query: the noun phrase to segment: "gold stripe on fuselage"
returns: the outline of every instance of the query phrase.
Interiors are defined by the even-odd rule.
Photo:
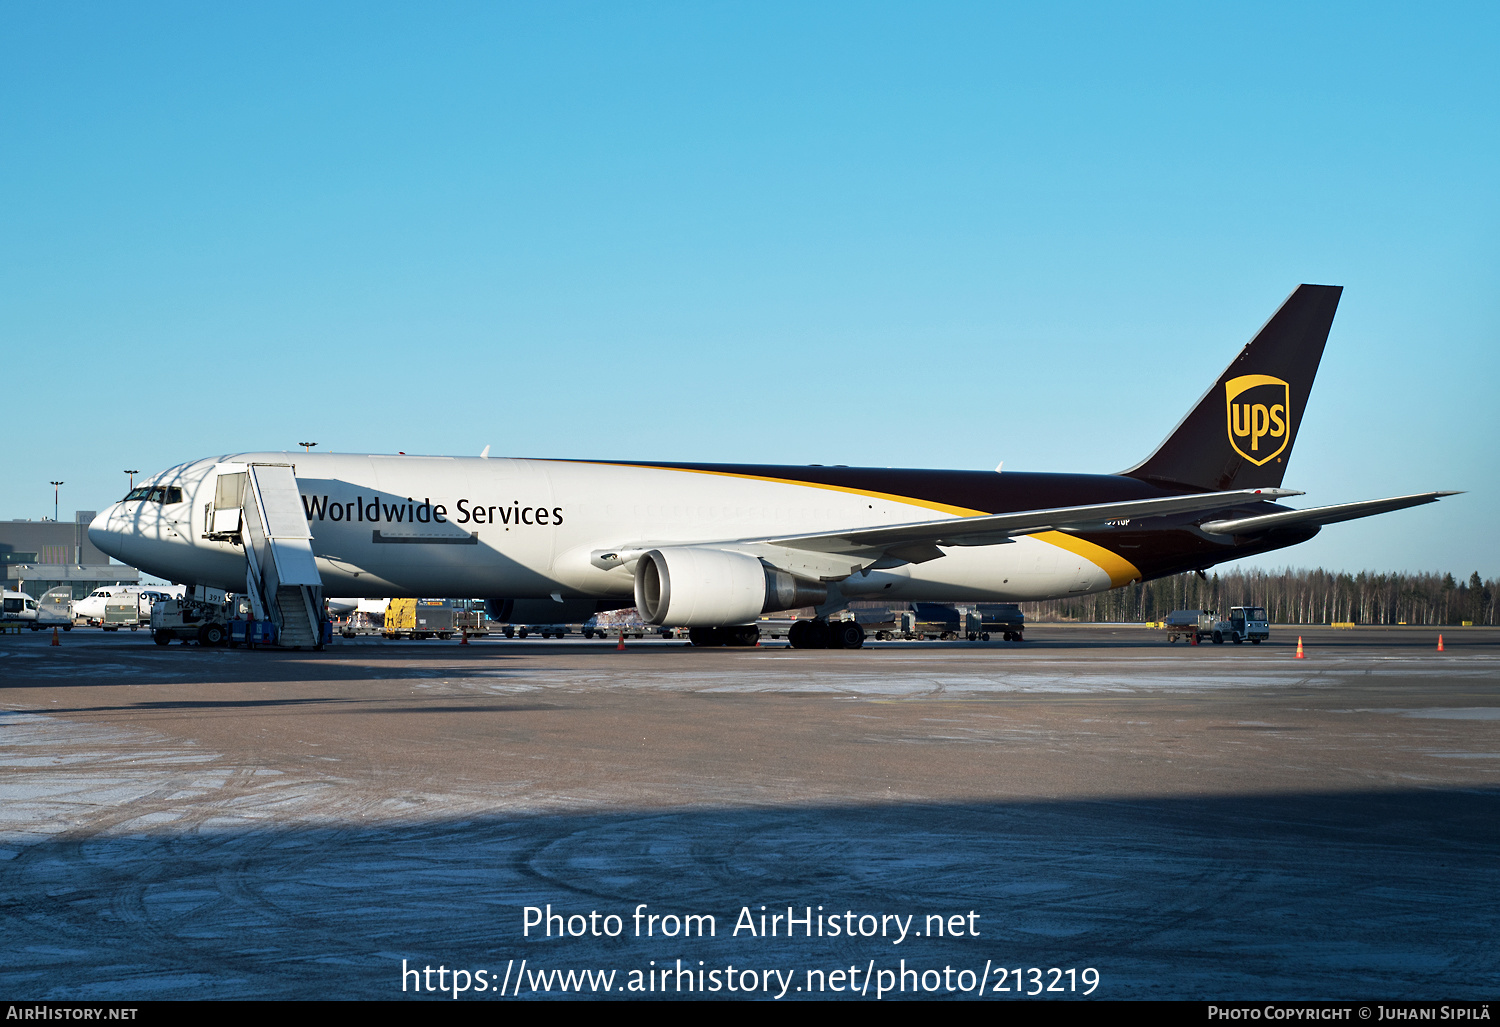
[[[604,465],[703,474],[822,489],[916,506],[961,517],[984,516],[993,512],[956,506],[918,498],[817,482],[700,468],[664,467],[660,465],[586,461],[577,462]],[[1112,586],[1118,587],[1143,577],[1141,571],[1131,562],[1102,546],[1063,532],[1046,530],[1029,536],[1082,557],[1097,565],[1110,576]]]

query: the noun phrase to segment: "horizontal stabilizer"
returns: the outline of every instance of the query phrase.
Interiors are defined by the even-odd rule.
[[[1441,498],[1460,493],[1451,491],[1441,491],[1413,495],[1300,510],[1288,511],[1239,518],[1205,522],[1200,526],[1208,533],[1226,535],[1246,535],[1299,525],[1323,525],[1365,517],[1434,502]]]
[[[1012,537],[1052,530],[1097,529],[1112,521],[1229,509],[1258,501],[1264,501],[1303,493],[1277,488],[1204,493],[1151,499],[1036,510],[851,529],[839,532],[740,541],[771,543],[790,548],[824,552],[854,553],[924,545],[966,546],[1002,544]]]

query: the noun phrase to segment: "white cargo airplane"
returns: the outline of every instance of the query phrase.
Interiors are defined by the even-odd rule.
[[[304,548],[303,581],[347,597],[490,596],[492,617],[521,623],[582,621],[597,611],[634,605],[649,623],[691,627],[697,645],[754,644],[756,619],[765,612],[814,607],[818,617],[798,623],[790,639],[801,647],[858,647],[864,632],[851,621],[828,621],[855,598],[900,601],[1023,601],[1095,592],[1297,544],[1331,523],[1427,503],[1453,493],[1437,492],[1294,511],[1271,501],[1298,494],[1280,487],[1341,292],[1339,287],[1302,285],[1288,299],[1151,457],[1117,475],[331,454],[243,453],[198,459],[158,473],[91,523],[89,536],[100,549],[151,574],[225,590],[244,591],[261,536],[279,536]],[[268,511],[242,534],[240,509]]]

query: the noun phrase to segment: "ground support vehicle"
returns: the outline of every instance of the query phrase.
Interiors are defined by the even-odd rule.
[[[584,638],[597,638],[604,639],[619,638],[623,632],[623,637],[638,639],[642,639],[646,636],[644,629],[616,628],[612,630],[606,627],[593,627],[586,624],[581,628]],[[661,637],[672,637],[667,633],[671,629],[661,629]]]
[[[596,615],[581,625],[581,632],[584,638],[614,639],[622,636],[637,639],[643,639],[648,631],[662,634],[662,637],[672,637],[666,634],[667,629],[659,629],[652,625],[647,625],[633,609],[610,611]]]
[[[1212,638],[1214,629],[1215,617],[1213,611],[1191,610],[1176,610],[1168,614],[1163,622],[1169,643],[1174,643],[1180,639],[1185,639],[1195,645],[1205,639]]]
[[[623,630],[625,637],[641,639],[649,632],[655,634],[664,631],[646,623],[635,608],[628,607],[598,612],[581,625],[582,634],[586,638],[598,637],[604,639],[618,638]],[[663,637],[672,637],[663,633]]]
[[[892,612],[884,616],[873,616],[866,611],[857,611],[856,618],[866,630],[878,641],[887,641],[914,638],[915,616],[910,610]]]
[[[1215,644],[1222,644],[1226,639],[1238,645],[1247,640],[1256,645],[1270,637],[1265,608],[1250,606],[1231,607],[1228,619],[1213,622],[1212,639]]]
[[[129,593],[106,599],[101,625],[104,631],[116,631],[122,628],[128,628],[133,631],[138,629],[142,623],[150,624],[150,616],[151,604],[147,603],[144,619],[141,610],[142,602],[137,594]]]
[[[907,637],[925,640],[952,640],[961,637],[965,629],[964,619],[956,608],[947,605],[926,603],[913,603],[911,626],[907,633]]]
[[[18,627],[23,623],[34,628],[38,613],[38,604],[30,594],[8,590],[3,590],[3,613],[0,613],[0,621]]]
[[[988,640],[991,634],[997,634],[1005,641],[1023,642],[1025,617],[1018,603],[981,603],[974,606],[973,612],[979,616],[978,637],[982,640]],[[968,640],[975,641],[975,636],[971,633]]]
[[[486,637],[489,633],[489,621],[482,606],[475,608],[457,608],[454,612],[454,630],[468,638],[479,638]]]
[[[417,640],[430,638],[451,639],[455,632],[455,611],[446,599],[391,599],[385,615],[382,635],[388,639],[408,638]]]
[[[524,639],[535,633],[544,638],[556,637],[561,638],[567,635],[569,630],[567,625],[508,624],[500,629],[506,638],[517,638]]]
[[[32,625],[32,630],[43,630],[49,628],[60,628],[65,631],[70,631],[73,626],[73,605],[70,588],[65,586],[45,593],[38,602],[37,616]]]
[[[274,623],[269,621],[259,621],[247,619],[236,619],[228,622],[227,627],[228,632],[227,643],[232,649],[242,646],[251,647],[258,645],[272,645],[276,643],[277,635]]]
[[[216,646],[228,644],[230,639],[230,626],[235,604],[223,600],[215,602],[207,599],[185,596],[156,602],[151,608],[150,622],[153,639],[157,645],[167,646],[176,639],[183,642],[196,641],[205,646]]]

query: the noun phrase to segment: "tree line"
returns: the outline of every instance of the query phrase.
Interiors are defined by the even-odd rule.
[[[1378,625],[1408,624],[1423,625],[1496,624],[1496,597],[1500,590],[1496,579],[1482,579],[1477,571],[1462,583],[1450,573],[1379,573],[1366,571],[1353,574],[1314,569],[1235,569],[1203,576],[1187,573],[1124,586],[1104,593],[1021,604],[1028,621],[1146,622],[1162,620],[1174,609],[1204,609],[1226,614],[1232,605],[1263,605],[1271,622],[1289,624],[1356,623]]]

